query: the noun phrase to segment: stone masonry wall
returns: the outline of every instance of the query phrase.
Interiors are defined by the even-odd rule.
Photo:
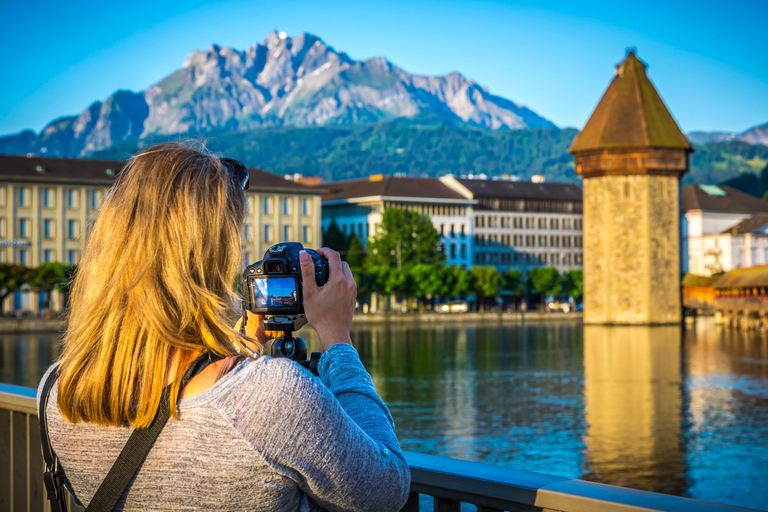
[[[668,324],[681,322],[679,222],[679,182],[677,177],[650,175],[592,177],[584,180],[584,272],[585,286],[584,320],[590,324]]]

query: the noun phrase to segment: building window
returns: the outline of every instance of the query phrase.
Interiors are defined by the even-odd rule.
[[[250,241],[251,237],[251,233],[250,226],[246,223],[243,227],[243,239],[246,241]]]
[[[22,265],[27,265],[28,261],[28,251],[25,249],[19,249],[18,254],[18,263]]]
[[[93,209],[98,209],[99,205],[99,195],[98,191],[91,191],[90,194],[90,207]]]
[[[290,226],[285,225],[283,228],[283,241],[287,241],[291,240],[290,231]]]
[[[43,191],[43,206],[46,208],[53,208],[55,204],[54,201],[55,195],[54,190],[46,187]]]
[[[67,235],[69,239],[74,239],[78,237],[77,221],[71,219],[67,221]]]
[[[285,215],[289,215],[290,213],[290,199],[288,198],[283,198],[283,214]]]
[[[303,199],[302,202],[302,214],[305,216],[309,215],[309,199]]]
[[[310,242],[309,237],[309,226],[303,226],[302,231],[302,241],[306,243]]]
[[[269,225],[265,225],[264,228],[264,241],[267,242],[271,241],[272,237],[271,230],[271,226]]]
[[[271,198],[267,197],[263,197],[263,213],[266,214],[270,214],[271,212]]]
[[[456,249],[456,245],[452,244],[450,246],[450,257],[453,258],[451,259],[456,258],[457,253]]]
[[[44,238],[49,239],[53,238],[54,234],[54,219],[45,219],[43,222],[43,234]]]
[[[29,205],[30,200],[29,195],[29,190],[25,187],[20,187],[18,190],[19,206],[24,207],[30,206]]]
[[[50,249],[46,249],[43,253],[43,258],[45,263],[49,263],[54,261],[55,259],[55,251]]]
[[[6,220],[4,217],[0,217],[0,238],[7,238],[7,231]]]
[[[67,259],[68,264],[72,265],[76,265],[78,262],[78,251],[74,250],[68,250],[67,253]]]
[[[25,218],[19,218],[19,238],[26,238],[30,236],[29,228],[30,220]]]
[[[73,209],[77,208],[77,191],[73,189],[68,189],[67,192],[67,206],[69,209]]]

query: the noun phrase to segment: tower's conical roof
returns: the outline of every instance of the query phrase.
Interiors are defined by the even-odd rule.
[[[660,148],[693,150],[691,145],[674,120],[646,73],[646,64],[639,60],[634,51],[629,50],[624,60],[616,66],[616,74],[586,125],[574,140],[569,149],[571,153],[601,149]]]

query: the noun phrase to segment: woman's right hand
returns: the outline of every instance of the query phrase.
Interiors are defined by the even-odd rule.
[[[323,286],[318,287],[315,280],[315,269],[312,259],[306,251],[300,251],[300,261],[303,280],[303,296],[305,313],[308,321],[316,331],[323,351],[338,343],[351,343],[349,332],[355,307],[357,294],[357,287],[347,263],[342,261],[338,252],[328,248],[321,248],[316,251],[328,260],[329,271],[328,280]]]

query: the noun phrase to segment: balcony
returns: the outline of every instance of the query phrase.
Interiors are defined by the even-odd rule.
[[[411,452],[405,452],[411,471],[412,480],[410,497],[402,512],[417,512],[428,509],[437,512],[459,512],[464,504],[474,505],[478,512],[592,512],[669,511],[681,512],[696,511],[707,512],[748,511],[748,509],[601,484]],[[0,511],[50,511],[42,480],[43,463],[39,445],[39,432],[34,389],[0,383],[0,469]],[[83,510],[73,506],[70,499],[70,510]]]

